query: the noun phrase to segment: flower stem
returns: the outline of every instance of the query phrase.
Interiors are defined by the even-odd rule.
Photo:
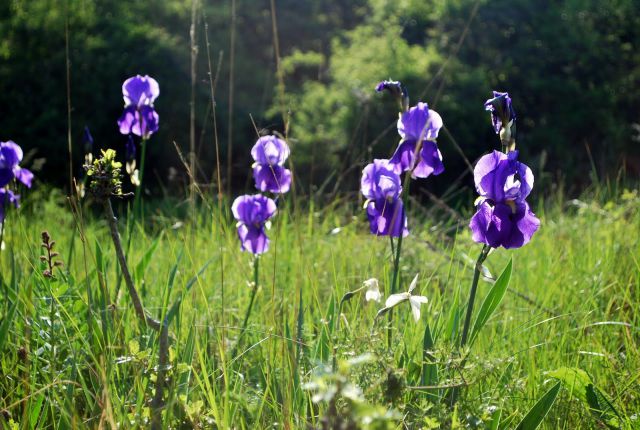
[[[398,238],[396,249],[394,265],[394,269],[392,281],[391,286],[391,294],[395,294],[397,289],[398,279],[399,276],[400,258],[402,243],[403,238],[401,233]],[[387,329],[387,341],[388,347],[390,350],[392,343],[392,329],[391,327],[393,319],[393,308],[389,312],[389,326]]]
[[[482,265],[487,257],[491,247],[485,244],[478,258],[475,266],[474,275],[471,288],[464,326],[460,346],[464,347],[466,343],[468,338],[468,334],[470,326],[470,322],[472,315],[476,292]]]
[[[104,203],[105,212],[112,239],[121,270],[135,309],[136,314],[146,327],[148,326],[156,330],[159,330],[161,326],[160,322],[151,317],[146,315],[138,293],[133,282],[122,247],[119,233],[117,227],[117,223],[110,200],[107,198]]]
[[[259,275],[259,257],[255,255],[254,262],[254,281],[253,288],[251,293],[250,300],[248,307],[246,311],[238,340],[232,354],[233,357],[237,351],[238,346],[246,330],[253,306],[258,287]]]
[[[5,228],[8,211],[9,196],[8,192],[5,192],[4,201],[0,204],[2,209],[4,212],[4,218],[0,222],[0,265],[2,260],[1,255],[2,257],[2,246],[4,238]],[[6,187],[5,190],[9,190]],[[0,272],[1,270],[1,264],[0,266]]]
[[[139,181],[138,192],[136,193],[134,205],[134,215],[138,215],[141,220],[142,220],[144,213],[142,207],[141,195],[143,192],[143,185],[144,171],[146,155],[146,146],[147,138],[143,137],[141,141],[141,156],[140,160]]]
[[[393,236],[389,235],[391,248],[391,254],[392,256],[395,255],[395,247],[393,239]]]

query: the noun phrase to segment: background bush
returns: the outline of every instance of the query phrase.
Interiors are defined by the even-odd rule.
[[[373,93],[373,86],[381,79],[390,77],[405,82],[414,102],[424,100],[441,113],[448,129],[471,162],[491,146],[494,136],[481,105],[493,89],[511,91],[517,112],[519,147],[540,178],[582,188],[589,182],[590,153],[600,174],[616,173],[623,163],[636,175],[640,170],[640,151],[638,147],[640,100],[640,17],[635,0],[597,1],[460,0],[452,1],[327,0],[308,2],[277,0],[277,25],[286,93],[283,107],[288,115],[296,170],[301,190],[354,189],[362,165],[368,158],[389,156],[398,139],[393,124],[397,109],[390,99]],[[115,126],[122,107],[120,84],[126,77],[138,73],[154,75],[161,84],[161,95],[156,104],[162,126],[151,142],[148,183],[167,185],[171,177],[180,180],[182,170],[172,140],[186,151],[189,143],[190,68],[189,29],[191,22],[191,0],[148,1],[80,0],[72,1],[16,0],[0,3],[0,91],[3,108],[0,117],[0,138],[14,140],[47,160],[37,177],[60,184],[66,183],[67,139],[65,24],[68,18],[72,111],[71,130],[77,172],[82,158],[80,141],[85,124],[89,126],[99,146],[122,149],[125,141]],[[237,0],[233,117],[233,166],[246,166],[255,132],[250,115],[259,128],[284,131],[278,95],[270,1]],[[207,23],[214,74],[222,51],[222,62],[215,95],[218,132],[224,162],[229,134],[229,43],[231,19],[230,1],[205,3],[197,18],[198,71],[195,95],[199,180],[206,183],[213,175],[215,165],[205,33]],[[440,192],[464,171],[465,163],[445,133],[440,140],[448,171],[430,185]],[[233,188],[242,188],[247,182],[245,168],[234,169]]]

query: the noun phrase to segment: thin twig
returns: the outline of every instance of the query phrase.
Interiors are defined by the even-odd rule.
[[[470,383],[463,381],[464,382],[448,384],[440,385],[415,386],[406,386],[405,388],[408,390],[428,390],[439,389],[456,388],[470,385]]]
[[[197,57],[196,24],[196,20],[198,4],[198,0],[192,0],[192,8],[190,32],[191,86],[190,115],[189,164],[191,173],[190,176],[191,181],[190,188],[190,206],[192,219],[195,219],[195,195],[196,177],[195,166],[196,162],[195,133],[195,100],[196,78]]]
[[[131,297],[134,305],[135,311],[138,317],[145,325],[150,327],[155,330],[159,330],[161,326],[160,322],[149,316],[145,312],[138,293],[133,282],[122,247],[120,236],[117,227],[117,220],[114,214],[110,199],[106,198],[104,204],[107,221],[116,252],[120,267]]]
[[[66,87],[67,109],[67,137],[69,161],[69,183],[70,187],[69,192],[70,196],[73,192],[73,167],[72,146],[71,123],[71,83],[70,72],[71,66],[69,50],[69,20],[68,1],[67,6],[65,24],[65,46],[66,68]]]
[[[226,177],[228,190],[231,192],[232,175],[232,167],[233,135],[233,131],[234,95],[234,89],[235,85],[234,81],[235,73],[235,57],[236,23],[237,18],[236,9],[236,0],[231,0],[230,44],[229,49],[229,85],[228,104],[227,157],[227,173]]]

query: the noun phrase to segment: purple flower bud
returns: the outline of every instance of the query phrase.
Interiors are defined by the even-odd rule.
[[[93,152],[94,139],[93,138],[88,127],[89,126],[85,126],[83,134],[83,142],[84,146],[85,154],[89,154]]]
[[[375,89],[378,92],[387,91],[391,94],[398,99],[402,109],[402,111],[407,111],[409,104],[409,97],[408,93],[406,89],[402,83],[398,81],[389,80],[385,80],[378,83]]]
[[[290,150],[286,142],[273,135],[267,135],[259,138],[253,147],[251,153],[254,160],[253,171],[256,188],[263,192],[270,192],[279,194],[288,192],[291,184],[291,170],[284,168],[284,164],[290,154]]]
[[[21,148],[11,140],[6,142],[0,142],[0,187],[4,187],[8,184],[15,178],[29,188],[31,187],[34,174],[27,169],[19,167],[19,164],[22,160],[23,156],[23,152]]]
[[[484,104],[486,110],[491,112],[492,123],[496,134],[499,134],[502,127],[509,125],[511,120],[515,121],[516,115],[512,105],[512,101],[507,92],[501,92],[493,91],[493,98],[487,100]]]
[[[273,217],[276,211],[276,205],[273,200],[263,195],[258,194],[256,195],[245,195],[237,197],[232,205],[232,211],[235,219],[238,220],[237,227],[238,236],[241,243],[241,249],[252,253],[255,255],[261,254],[267,251],[269,247],[269,239],[265,232],[265,225],[270,218]]]
[[[123,97],[125,104],[125,109],[118,121],[119,130],[123,134],[128,134],[132,133],[143,138],[147,138],[158,130],[159,117],[153,106],[153,103],[160,93],[158,84],[156,80],[146,75],[144,76],[138,75],[128,79],[124,82],[122,87]]]

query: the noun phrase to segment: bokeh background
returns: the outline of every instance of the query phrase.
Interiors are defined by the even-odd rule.
[[[236,192],[250,187],[250,150],[258,132],[284,131],[283,112],[288,121],[298,191],[305,194],[356,191],[361,168],[373,157],[389,157],[399,139],[394,126],[398,111],[391,97],[374,93],[375,83],[388,77],[404,82],[413,102],[426,101],[443,116],[448,133],[442,132],[439,141],[447,171],[426,185],[441,193],[453,183],[471,184],[463,154],[471,163],[498,143],[482,105],[494,89],[511,92],[517,114],[518,145],[526,162],[535,170],[539,193],[559,187],[578,192],[597,178],[636,177],[640,171],[640,3],[636,0],[308,0],[200,0],[194,20],[191,0],[6,0],[0,2],[0,139],[13,139],[25,149],[39,180],[63,186],[68,183],[66,41],[67,28],[70,71],[71,131],[76,172],[83,162],[82,131],[88,125],[98,146],[122,150],[127,139],[118,133],[116,121],[122,111],[121,82],[132,74],[150,74],[160,82],[161,94],[155,105],[160,117],[160,131],[151,138],[145,182],[153,194],[186,185],[187,177],[172,142],[189,152],[191,90],[190,29],[195,22],[196,80],[194,92],[198,180],[205,187],[215,180],[215,137],[211,109],[210,73],[217,76],[214,91],[216,127],[225,189]],[[277,74],[276,32],[281,75]],[[231,169],[227,164],[231,142]]]

